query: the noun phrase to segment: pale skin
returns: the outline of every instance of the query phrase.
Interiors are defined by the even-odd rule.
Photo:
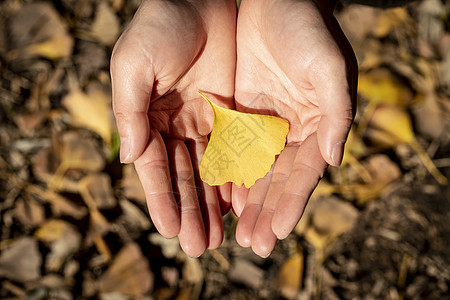
[[[243,0],[239,13],[236,33],[236,9],[234,0],[183,1],[145,0],[127,29],[116,44],[111,61],[111,74],[113,90],[113,107],[121,141],[121,161],[127,163],[134,162],[146,195],[150,215],[158,231],[167,238],[178,236],[182,249],[190,256],[199,256],[208,248],[217,248],[223,240],[222,215],[232,206],[239,219],[235,237],[240,245],[252,248],[255,253],[263,257],[269,256],[278,239],[286,238],[300,218],[308,199],[328,164],[338,165],[342,158],[343,145],[354,115],[353,102],[356,85],[356,65],[351,48],[337,25],[330,30],[324,22],[334,22],[329,5],[319,6],[310,1],[276,0]],[[197,94],[198,89],[207,92],[210,99],[221,106],[242,111],[275,114],[288,120],[290,124],[287,145],[268,174],[249,189],[239,188],[229,183],[218,187],[212,187],[198,179],[198,165],[207,144],[207,138],[212,129],[213,115],[208,103]],[[261,95],[265,96],[264,107],[256,100]]]

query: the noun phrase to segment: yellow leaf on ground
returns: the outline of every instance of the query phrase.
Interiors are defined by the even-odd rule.
[[[107,1],[102,1],[99,5],[94,22],[92,25],[92,31],[91,33],[93,37],[100,42],[107,45],[111,45],[115,42],[120,31],[120,25],[118,17],[115,13],[112,8]]]
[[[84,93],[79,86],[75,78],[71,77],[69,80],[69,85],[71,90],[69,94],[63,99],[63,103],[71,115],[75,124],[91,129],[99,134],[107,144],[111,143],[113,125],[112,124],[112,116],[110,96],[101,88],[97,86],[94,86],[88,89],[88,93]]]
[[[17,54],[23,57],[39,55],[49,59],[58,59],[67,57],[71,55],[73,50],[74,40],[67,30],[67,26],[62,19],[51,3],[40,1],[41,2],[27,3],[11,17],[9,26],[12,45]]]
[[[403,7],[389,9],[379,14],[376,25],[373,31],[373,33],[377,38],[381,38],[385,37],[396,27],[402,25],[407,22],[410,18],[408,11]]]
[[[68,223],[62,220],[56,219],[52,220],[51,220],[46,223],[35,232],[35,236],[40,240],[46,242],[51,242],[59,239],[63,236],[66,231],[68,227]]]
[[[139,246],[135,243],[129,243],[123,247],[115,257],[111,265],[100,279],[99,282],[99,289],[101,294],[106,294],[115,293],[133,298],[139,298],[147,294],[152,289],[154,277],[150,270],[149,264],[147,260],[143,255]]]
[[[413,94],[411,89],[400,83],[399,79],[386,69],[380,68],[369,72],[361,74],[358,80],[358,93],[361,95],[373,104],[383,104],[381,103],[403,106],[413,101]]]
[[[27,52],[31,54],[37,54],[43,57],[50,59],[57,59],[67,57],[71,55],[73,47],[74,42],[71,36],[67,34],[63,34],[61,35],[56,35],[52,37],[52,38],[41,43],[33,44],[27,47]]]
[[[281,267],[277,275],[276,284],[282,295],[288,299],[295,299],[298,294],[299,293],[303,278],[304,258],[303,253],[299,251],[295,254],[286,260]]]
[[[281,152],[285,146],[289,125],[288,121],[278,117],[272,116],[253,114],[239,112],[223,108],[212,103],[203,93],[199,92],[210,104],[214,113],[214,122],[209,143],[204,154],[199,167],[201,179],[211,185],[221,185],[227,182],[233,182],[240,187],[243,183],[248,188],[254,184],[256,180],[265,176],[270,169],[275,159],[275,156]]]

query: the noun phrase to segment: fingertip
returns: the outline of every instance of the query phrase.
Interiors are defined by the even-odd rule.
[[[194,240],[182,240],[179,236],[180,244],[181,248],[185,254],[192,258],[197,258],[201,256],[206,250],[207,246],[205,241],[200,241],[194,242]]]
[[[246,231],[248,230],[244,230],[241,228],[239,228],[239,224],[238,222],[238,226],[236,229],[236,241],[241,247],[246,248],[250,247],[251,245],[251,232]]]
[[[334,166],[339,166],[341,163],[343,158],[344,148],[349,130],[350,129],[351,121],[347,120],[333,120],[329,117],[324,117],[320,122],[317,134],[317,140],[320,152],[323,158],[327,164]]]
[[[344,150],[345,140],[342,140],[334,144],[330,157],[330,161],[329,164],[335,166],[340,166],[341,162],[342,162]]]
[[[271,254],[274,248],[276,241],[273,243],[262,245],[252,245],[252,249],[254,253],[262,258],[268,258]]]
[[[277,228],[272,226],[274,234],[275,234],[278,240],[283,240],[288,237],[291,231],[289,229],[283,228]]]
[[[159,233],[164,237],[168,239],[174,238],[175,237],[179,234],[181,225],[180,219],[178,216],[168,215],[164,216],[167,217],[163,220],[157,216],[152,216],[152,212],[151,215],[154,225]]]
[[[234,214],[238,217],[240,217],[244,209],[249,192],[249,189],[244,186],[240,187],[236,186],[238,185],[233,184],[232,187],[232,197],[231,203],[232,201],[232,207]]]
[[[120,156],[119,154],[120,161],[123,165],[124,164],[132,163],[134,160],[131,153],[130,152],[130,142],[128,137],[120,137]]]

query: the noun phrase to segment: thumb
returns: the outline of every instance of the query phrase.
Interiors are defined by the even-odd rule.
[[[114,114],[120,138],[120,161],[123,163],[130,163],[135,161],[143,152],[149,138],[150,128],[148,116],[148,112],[151,94],[153,86],[154,78],[151,67],[141,61],[145,56],[140,52],[139,48],[123,46],[129,43],[123,43],[119,40],[113,52],[111,59],[111,65],[112,101]]]
[[[330,69],[330,73],[322,73],[325,75],[316,85],[316,92],[321,113],[321,118],[318,125],[317,136],[319,148],[323,157],[328,164],[335,166],[339,166],[342,162],[344,147],[355,113],[354,99],[356,94],[356,75],[351,73],[349,77],[342,73],[346,73],[346,68],[341,66],[341,68]],[[342,76],[337,75],[341,72]]]

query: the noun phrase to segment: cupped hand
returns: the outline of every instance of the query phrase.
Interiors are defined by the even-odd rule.
[[[310,0],[244,0],[240,7],[237,26],[237,62],[235,96],[236,110],[276,115],[288,120],[290,124],[286,147],[278,157],[268,174],[249,189],[233,187],[232,196],[233,209],[239,217],[236,233],[236,238],[239,244],[245,247],[251,247],[256,254],[265,257],[271,253],[278,239],[287,237],[299,220],[309,197],[329,164],[338,166],[342,159],[344,144],[355,113],[354,102],[356,92],[357,68],[355,57],[349,44],[332,14],[332,6],[324,0],[314,2]]]
[[[199,256],[208,248],[218,247],[223,239],[222,215],[230,206],[231,185],[227,184],[216,188],[201,182],[198,175],[198,164],[205,149],[213,121],[213,115],[208,103],[199,96],[197,90],[215,93],[210,97],[221,106],[233,108],[235,64],[235,40],[236,4],[234,0],[182,1],[144,0],[130,24],[115,45],[111,61],[111,73],[113,93],[113,108],[121,141],[120,160],[125,163],[134,163],[145,192],[150,216],[158,231],[167,238],[178,236],[182,248],[189,256]]]

